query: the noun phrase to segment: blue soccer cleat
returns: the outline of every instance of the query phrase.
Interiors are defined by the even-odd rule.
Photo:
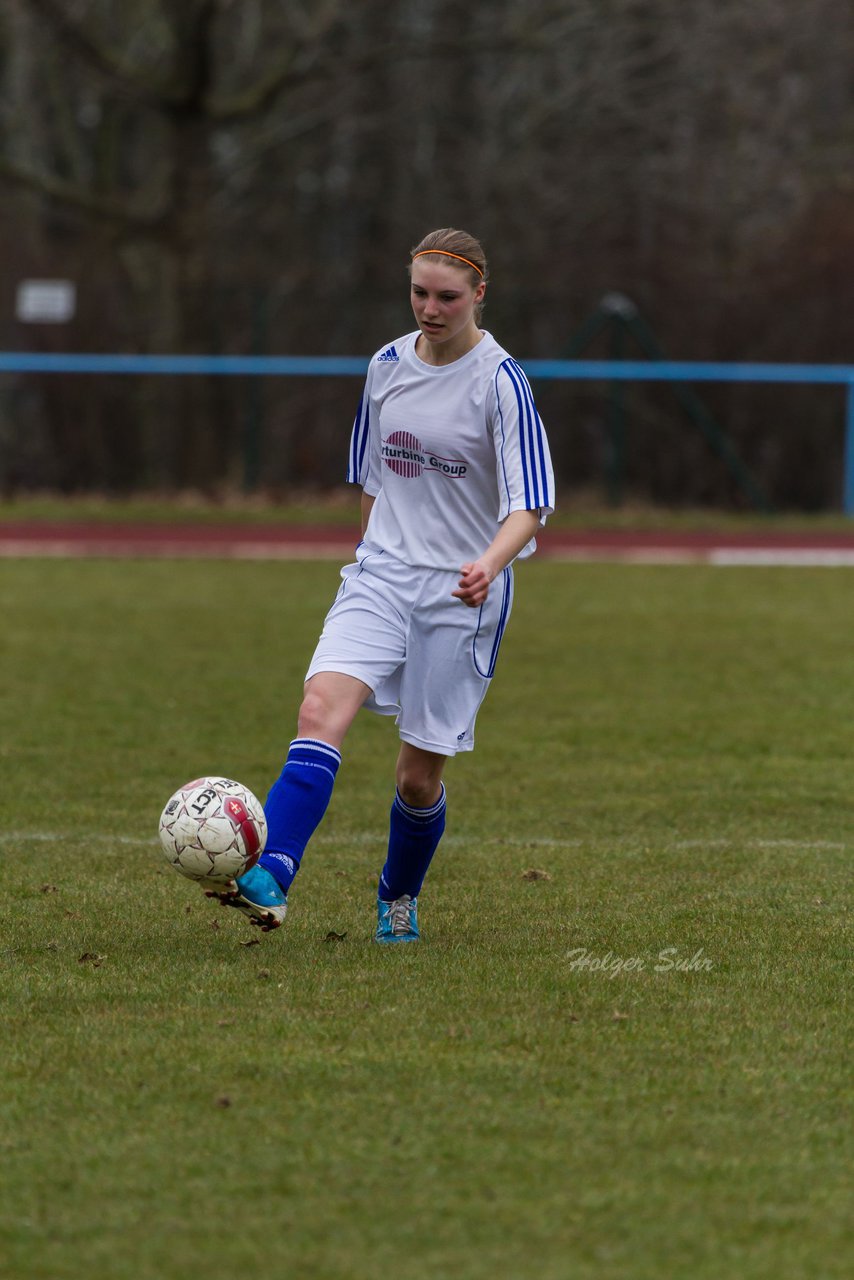
[[[284,922],[287,910],[287,897],[273,876],[266,869],[256,865],[242,876],[223,885],[212,886],[210,881],[202,883],[208,897],[216,898],[224,905],[237,909],[248,917],[252,923],[267,932],[277,928]]]
[[[417,898],[410,898],[407,894],[396,900],[389,902],[378,899],[378,922],[375,939],[380,944],[417,941],[420,937],[417,921]]]

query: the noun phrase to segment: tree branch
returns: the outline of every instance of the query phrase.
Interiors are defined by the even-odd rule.
[[[474,34],[456,40],[432,39],[407,46],[389,42],[375,45],[358,56],[320,56],[323,45],[316,37],[289,51],[252,84],[229,95],[217,96],[208,83],[210,30],[217,13],[216,0],[202,0],[195,14],[183,16],[178,48],[184,50],[183,69],[187,71],[186,83],[169,85],[141,75],[139,70],[65,13],[62,0],[29,0],[30,5],[47,19],[70,50],[110,81],[120,92],[155,109],[180,114],[195,110],[219,124],[234,123],[260,115],[285,89],[296,88],[315,80],[335,81],[345,75],[365,74],[391,60],[439,57],[456,60],[468,56],[540,52],[549,43],[541,31],[509,31],[496,37]]]
[[[166,209],[144,212],[126,203],[98,196],[78,186],[47,173],[25,168],[0,156],[0,176],[17,186],[25,188],[43,196],[80,208],[104,221],[142,229],[153,230],[162,224],[166,216]]]
[[[218,123],[234,123],[260,114],[286,89],[293,89],[315,81],[341,81],[344,77],[369,73],[380,66],[409,59],[424,59],[438,56],[448,60],[480,54],[502,54],[515,55],[540,51],[540,41],[533,37],[522,44],[516,35],[497,39],[472,38],[456,41],[432,40],[428,43],[403,46],[399,43],[376,44],[358,56],[327,57],[323,61],[313,54],[308,60],[293,51],[279,60],[278,64],[245,89],[224,97],[210,96],[205,103],[207,114]]]
[[[181,105],[183,95],[180,91],[141,76],[137,68],[124,60],[112,49],[95,38],[92,33],[76,23],[64,12],[61,0],[29,0],[30,5],[52,25],[59,37],[71,51],[103,75],[124,94],[157,108]]]

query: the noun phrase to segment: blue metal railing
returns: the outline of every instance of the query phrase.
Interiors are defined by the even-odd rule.
[[[0,352],[0,373],[9,372],[139,375],[364,376],[369,362],[367,357],[245,356],[102,354],[15,352]]]
[[[557,360],[533,359],[520,362],[531,380],[632,381],[803,384],[845,387],[846,391],[845,437],[843,472],[843,507],[846,515],[854,516],[854,365],[710,362],[638,360]],[[364,376],[370,357],[313,356],[238,356],[99,354],[21,352],[0,352],[0,373],[69,373],[74,374],[250,376]]]

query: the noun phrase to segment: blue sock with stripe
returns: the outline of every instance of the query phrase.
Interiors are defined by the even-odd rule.
[[[328,744],[318,740],[298,738],[291,743],[282,773],[271,789],[264,806],[268,827],[267,843],[258,864],[271,873],[286,895],[298,870],[307,844],[326,812],[341,759],[340,751]]]
[[[398,790],[391,808],[388,853],[379,884],[379,898],[385,901],[393,901],[405,895],[414,898],[418,895],[434,854],[445,829],[446,803],[445,789],[443,784],[440,797],[434,805],[422,810],[405,804]]]

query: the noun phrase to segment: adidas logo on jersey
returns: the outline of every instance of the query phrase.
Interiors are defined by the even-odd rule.
[[[392,345],[378,356],[378,362],[399,362],[399,358],[394,345]]]

